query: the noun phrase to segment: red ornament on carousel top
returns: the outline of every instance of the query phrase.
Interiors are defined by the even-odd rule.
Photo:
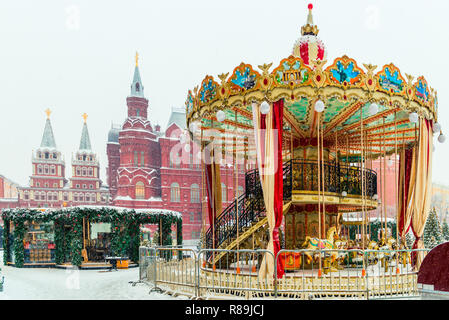
[[[312,9],[314,5],[310,4],[308,6],[309,11],[307,19],[307,24],[301,27],[301,32],[302,36],[295,42],[293,50],[293,54],[294,56],[302,58],[305,64],[310,66],[310,67],[314,68],[313,60],[320,60],[322,61],[326,59],[327,53],[324,44],[317,36],[319,30],[317,26],[313,22]]]

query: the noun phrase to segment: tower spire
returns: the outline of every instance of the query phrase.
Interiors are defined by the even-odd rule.
[[[84,121],[81,138],[80,143],[79,150],[91,150],[91,145],[88,131],[87,124],[87,115],[85,112],[82,116],[84,120]]]
[[[131,96],[138,97],[144,97],[143,90],[144,88],[141,79],[138,64],[139,55],[136,51],[135,60],[135,68],[134,72],[133,81],[131,85]]]
[[[45,111],[47,115],[47,117],[42,138],[40,146],[42,148],[55,148],[56,150],[56,145],[52,128],[50,120],[50,115],[51,111],[47,108]]]

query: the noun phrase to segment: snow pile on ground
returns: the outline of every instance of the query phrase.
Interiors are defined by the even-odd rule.
[[[173,297],[155,292],[149,293],[151,287],[143,283],[138,283],[134,286],[129,282],[138,280],[139,268],[132,268],[115,271],[97,270],[69,270],[54,268],[17,268],[4,265],[0,258],[0,275],[5,276],[4,291],[0,293],[0,300],[15,299],[22,299],[31,300],[38,299],[49,300],[53,299],[64,300],[161,300],[175,299]]]

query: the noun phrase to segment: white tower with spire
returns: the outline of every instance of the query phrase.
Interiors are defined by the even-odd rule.
[[[96,153],[92,151],[90,139],[87,124],[87,115],[85,112],[82,116],[84,120],[79,147],[74,157],[72,157],[72,176],[70,179],[71,199],[69,199],[74,205],[87,204],[94,204],[101,201],[101,195],[99,191],[101,185],[101,181],[99,177],[99,162]]]
[[[46,112],[47,117],[40,146],[32,154],[32,174],[30,177],[30,188],[19,188],[19,201],[33,202],[32,206],[47,207],[51,207],[56,206],[57,202],[63,197],[61,191],[64,187],[67,180],[65,178],[65,162],[60,152],[57,148],[50,119],[51,110],[47,109]]]

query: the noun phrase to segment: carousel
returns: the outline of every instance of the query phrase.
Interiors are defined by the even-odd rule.
[[[241,258],[229,258],[228,250],[263,249],[273,254],[264,256],[253,269],[256,273],[282,278],[285,272],[315,263],[317,275],[331,270],[324,254],[312,255],[307,259],[295,261],[295,249],[340,249],[405,248],[405,236],[411,227],[416,239],[413,249],[423,248],[422,235],[430,204],[433,137],[439,134],[438,141],[443,142],[445,138],[437,121],[437,94],[423,76],[415,77],[403,72],[393,63],[382,66],[358,62],[345,55],[328,62],[325,44],[318,38],[319,29],[313,22],[312,5],[308,6],[307,22],[301,29],[301,36],[294,44],[291,54],[278,62],[254,66],[243,62],[231,71],[218,75],[218,79],[207,75],[199,86],[188,92],[186,104],[186,118],[189,138],[200,145],[203,168],[203,248],[210,250],[204,259],[203,267],[216,271],[219,265],[221,269],[242,271]],[[236,187],[243,171],[245,187],[243,194],[236,192],[234,201],[226,208],[221,204],[220,169],[226,165],[234,167]],[[387,233],[387,213],[385,201],[387,186],[393,184],[396,197],[396,231]],[[345,223],[343,216],[348,214],[356,215],[361,236],[349,242],[341,228]],[[377,242],[373,242],[368,226],[374,217],[380,222],[380,236]],[[386,164],[389,158],[394,158],[395,179],[386,179]],[[419,251],[410,262],[417,268],[424,255]]]

